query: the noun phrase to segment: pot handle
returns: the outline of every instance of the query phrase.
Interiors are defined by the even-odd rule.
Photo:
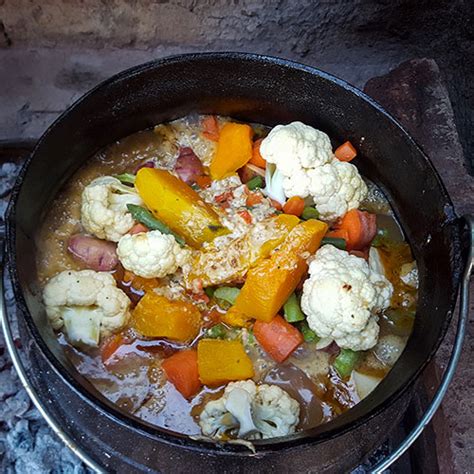
[[[17,374],[23,387],[38,410],[56,435],[60,438],[62,442],[76,454],[80,460],[97,473],[104,474],[107,472],[101,466],[79,447],[73,439],[68,436],[56,422],[47,409],[41,402],[34,388],[28,381],[28,376],[23,365],[19,352],[14,343],[14,339],[8,318],[5,301],[4,285],[5,259],[6,252],[3,240],[0,236],[0,321],[2,326],[6,346]]]
[[[454,375],[461,353],[467,325],[469,313],[469,287],[474,265],[474,216],[467,215],[463,217],[464,222],[468,232],[468,244],[466,265],[462,277],[460,288],[460,295],[459,314],[455,339],[451,356],[448,363],[440,384],[431,402],[427,408],[423,416],[415,427],[394,451],[382,461],[371,469],[370,473],[380,474],[387,469],[403,455],[412,445],[430,422],[441,404]]]

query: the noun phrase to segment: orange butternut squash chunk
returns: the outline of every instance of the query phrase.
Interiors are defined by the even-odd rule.
[[[158,295],[153,292],[147,292],[139,302],[135,308],[132,315],[132,327],[140,334],[147,337],[161,337],[183,342],[191,341],[198,335],[201,325],[201,313],[193,304],[181,301],[172,301],[163,296]]]
[[[195,253],[191,260],[191,265],[185,269],[185,278],[186,286],[190,289],[194,288],[197,279],[205,287],[230,283],[237,283],[242,281],[250,267],[254,265],[260,258],[267,257],[271,251],[283,242],[290,232],[300,221],[296,216],[281,214],[275,217],[270,218],[252,227],[248,233],[230,243],[225,247],[215,247],[211,245],[205,250]]]
[[[217,214],[192,188],[168,171],[159,169],[143,168],[138,171],[135,182],[135,186],[146,206],[155,217],[165,224],[177,234],[183,237],[189,245],[198,248],[205,242],[212,241],[215,237],[227,234],[229,230],[222,225]]]
[[[231,326],[241,328],[250,326],[251,318],[245,315],[245,314],[238,310],[233,305],[227,312],[221,316],[221,320],[225,323]]]
[[[254,369],[250,358],[246,353],[243,345],[240,341],[234,340],[201,339],[198,344],[198,369],[201,382],[206,385],[213,386],[217,386],[232,381],[248,379],[254,377]]]
[[[274,318],[282,306],[297,286],[306,271],[308,266],[306,260],[309,255],[315,252],[327,230],[327,224],[312,219],[295,226],[280,247],[269,258],[259,261],[248,273],[246,281],[237,298],[234,306],[235,310],[261,321],[268,322]]]
[[[252,142],[253,130],[249,125],[243,124],[239,124],[230,122],[225,124],[220,131],[218,143],[216,152],[210,164],[210,174],[213,180],[217,180],[222,179],[234,173],[248,162],[252,157]]]

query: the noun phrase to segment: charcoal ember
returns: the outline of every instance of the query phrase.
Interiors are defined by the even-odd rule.
[[[15,395],[8,398],[2,403],[0,405],[0,422],[5,422],[9,426],[13,426],[14,419],[22,418],[30,408],[30,400],[27,394],[24,390],[19,390]]]
[[[21,385],[18,379],[15,371],[13,367],[11,367],[8,369],[0,372],[0,400],[4,400],[9,397],[17,393],[21,389]]]
[[[0,165],[0,197],[3,197],[10,193],[12,189],[16,179],[17,174],[19,170],[19,165],[11,162],[5,162]]]
[[[6,443],[9,454],[15,457],[20,458],[34,448],[34,439],[32,434],[29,428],[29,422],[26,420],[19,420],[13,427],[13,429],[7,434],[6,439]]]

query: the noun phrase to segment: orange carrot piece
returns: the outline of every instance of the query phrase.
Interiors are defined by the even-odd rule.
[[[213,141],[218,141],[220,133],[219,132],[219,127],[218,122],[216,116],[211,115],[204,118],[202,122],[203,131],[202,134],[207,138]]]
[[[377,232],[376,221],[376,215],[363,211],[357,209],[353,209],[346,213],[344,217],[341,220],[336,229],[337,232],[346,231],[347,233],[347,237],[346,242],[348,251],[355,250],[361,250],[370,245]]]
[[[252,152],[252,158],[248,162],[260,168],[266,169],[266,161],[262,156],[260,152],[260,146],[263,139],[262,138],[257,140],[253,143]]]
[[[110,362],[112,358],[117,351],[125,342],[125,338],[120,334],[114,334],[104,341],[100,348],[100,353],[102,362],[106,365]]]
[[[251,224],[253,221],[251,214],[246,210],[241,210],[243,211],[239,211],[238,214],[247,224]]]
[[[294,215],[298,217],[300,217],[303,212],[305,205],[304,199],[298,196],[294,196],[289,199],[288,200],[283,206],[283,211],[285,214],[289,214]]]
[[[346,241],[346,245],[349,238],[349,234],[347,230],[348,229],[336,229],[331,231],[326,234],[327,237],[340,238],[344,239]]]
[[[296,328],[278,315],[269,322],[256,321],[253,328],[254,334],[256,339],[263,348],[276,362],[281,363],[287,359],[291,354],[304,340],[303,335]]]
[[[336,149],[334,153],[337,159],[341,161],[349,162],[357,156],[357,152],[354,146],[352,145],[350,141],[347,141],[341,145]]]
[[[197,351],[193,349],[178,352],[163,361],[162,367],[168,379],[185,398],[189,398],[196,394],[201,389],[201,383],[199,379],[197,356]]]

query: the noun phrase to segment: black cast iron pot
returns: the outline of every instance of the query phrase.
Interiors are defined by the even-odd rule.
[[[163,59],[130,69],[106,81],[79,100],[56,121],[43,136],[20,175],[9,210],[7,244],[11,275],[19,310],[23,338],[36,353],[38,372],[50,371],[51,386],[43,376],[37,387],[43,400],[52,400],[50,407],[65,432],[104,469],[122,472],[153,470],[166,472],[267,471],[279,472],[342,471],[357,464],[384,439],[405,411],[412,390],[423,369],[433,356],[445,333],[455,304],[462,266],[460,226],[451,202],[431,163],[404,130],[379,106],[353,87],[316,69],[288,61],[247,54],[224,53],[187,55]],[[47,323],[35,272],[35,235],[58,190],[85,161],[101,148],[122,137],[162,122],[183,116],[191,112],[223,114],[247,121],[272,125],[299,120],[326,131],[336,145],[347,139],[356,145],[360,153],[357,164],[362,173],[379,185],[387,195],[406,233],[419,267],[420,281],[418,309],[413,333],[404,352],[394,368],[373,393],[354,408],[328,424],[284,438],[255,443],[256,454],[240,446],[215,444],[191,439],[186,436],[152,426],[122,411],[102,397],[68,362]]]

